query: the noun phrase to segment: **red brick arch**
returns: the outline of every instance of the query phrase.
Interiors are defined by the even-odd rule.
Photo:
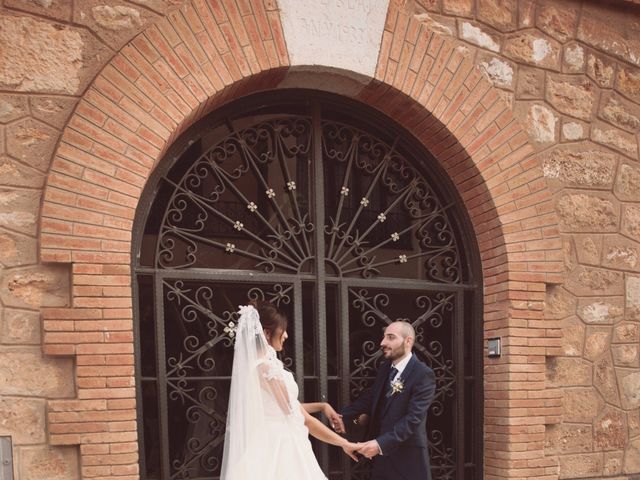
[[[41,214],[40,244],[42,261],[67,263],[72,265],[72,305],[68,308],[49,308],[44,310],[44,353],[51,355],[76,355],[77,398],[49,402],[50,443],[81,445],[82,477],[137,478],[138,470],[130,258],[132,221],[146,179],[169,145],[187,127],[220,104],[253,91],[276,88],[290,67],[278,11],[269,0],[245,2],[195,0],[135,37],[104,68],[83,96],[65,129],[50,169]],[[558,329],[541,316],[546,284],[561,282],[561,249],[556,218],[537,158],[512,113],[474,65],[453,42],[427,31],[424,25],[390,7],[375,78],[355,97],[375,106],[410,130],[440,160],[465,202],[479,243],[484,279],[484,336],[502,335],[506,355],[485,367],[485,478],[547,478],[555,459],[543,457],[544,424],[558,413],[559,399],[544,388],[544,360],[558,345]]]

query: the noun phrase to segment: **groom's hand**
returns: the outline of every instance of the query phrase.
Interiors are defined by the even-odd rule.
[[[370,459],[381,453],[380,448],[378,442],[374,439],[359,445],[358,452],[367,458]]]

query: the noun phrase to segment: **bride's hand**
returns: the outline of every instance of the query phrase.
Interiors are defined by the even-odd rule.
[[[341,415],[337,413],[329,403],[325,403],[323,408],[323,412],[329,421],[332,427],[337,433],[342,434],[346,433],[344,423]]]
[[[360,446],[361,445],[351,442],[346,442],[342,447],[343,451],[355,461],[357,462],[358,458],[355,454],[355,453]]]

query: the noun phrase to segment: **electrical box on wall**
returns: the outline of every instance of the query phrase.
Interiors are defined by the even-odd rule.
[[[7,436],[0,436],[0,480],[13,480],[13,467],[12,448],[12,444],[11,437]]]
[[[490,338],[487,340],[488,350],[488,357],[500,357],[501,355],[501,340],[498,336],[494,338]]]

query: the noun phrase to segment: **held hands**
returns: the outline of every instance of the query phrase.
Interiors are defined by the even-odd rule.
[[[326,416],[335,432],[342,434],[346,433],[344,423],[341,415],[336,412],[330,404],[325,403],[323,408],[323,412],[325,416]]]
[[[362,444],[358,443],[357,444],[352,442],[346,442],[342,447],[343,451],[356,462],[358,461],[358,458],[355,453],[360,448]]]
[[[379,445],[376,440],[371,440],[364,443],[358,444],[357,452],[369,459],[371,459],[377,455],[381,454]]]

